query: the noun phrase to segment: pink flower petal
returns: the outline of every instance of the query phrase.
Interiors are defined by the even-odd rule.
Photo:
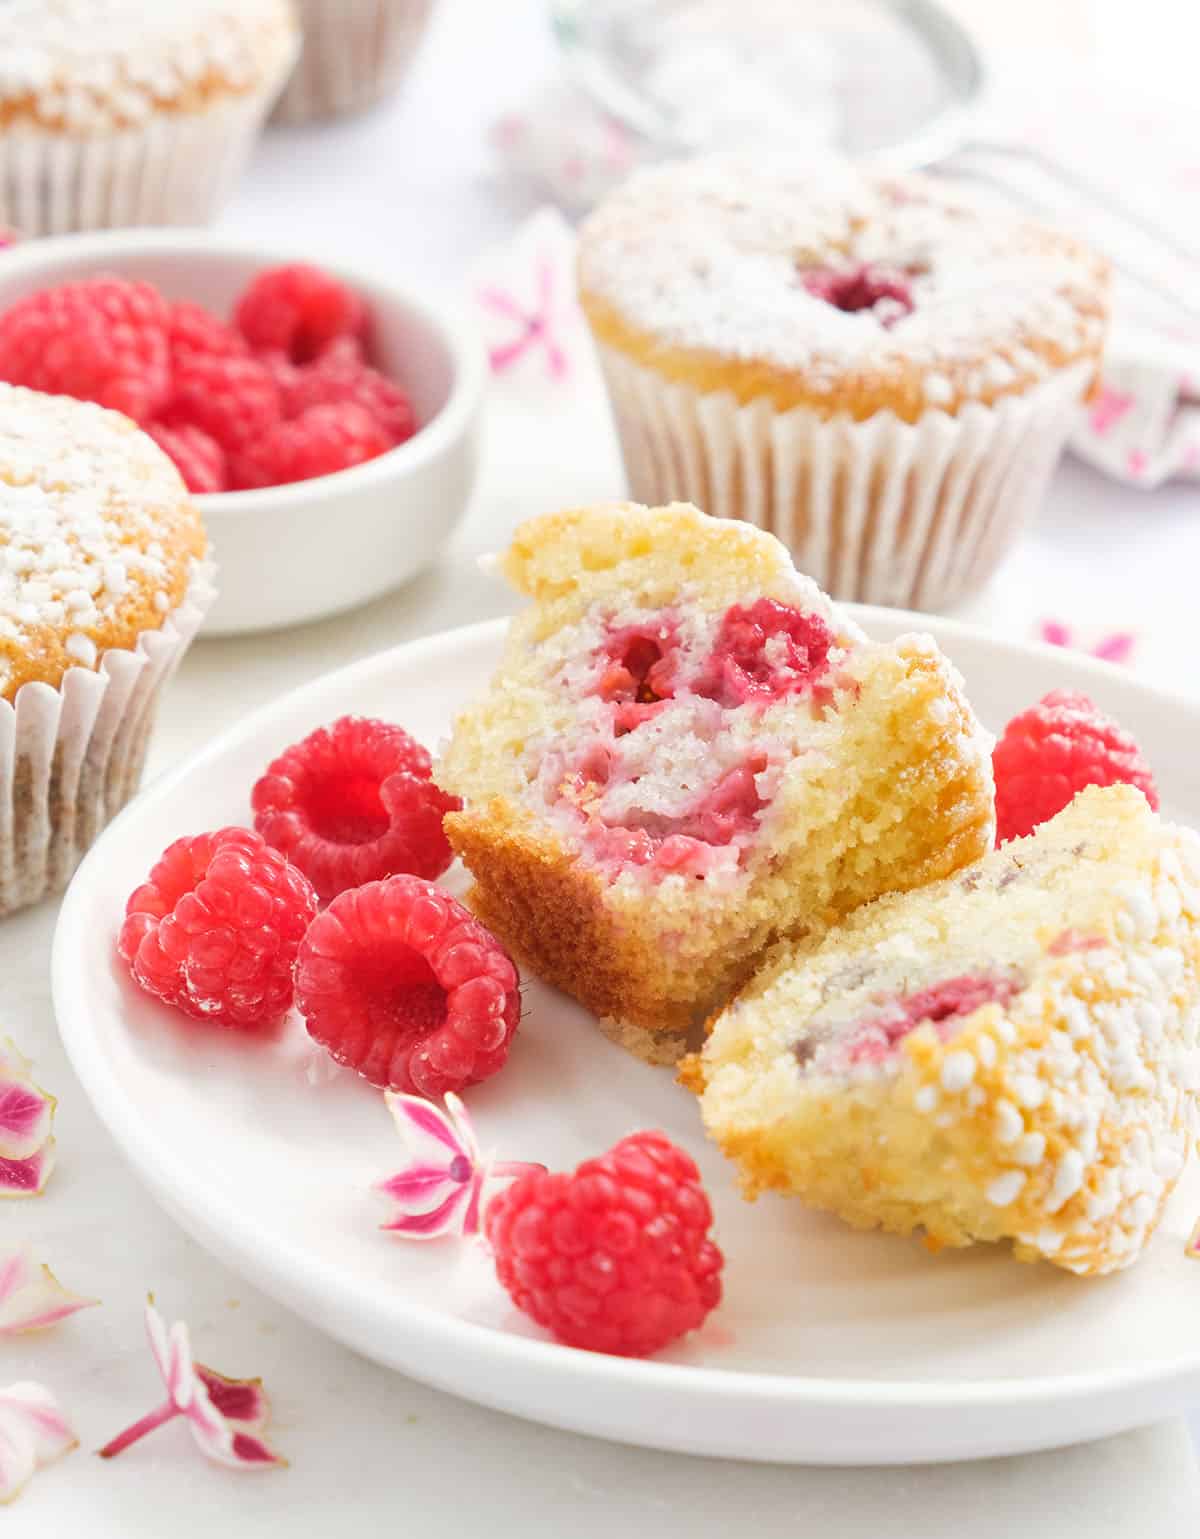
[[[410,1238],[429,1239],[439,1238],[449,1233],[462,1232],[462,1225],[459,1216],[460,1209],[465,1210],[470,1190],[469,1186],[462,1186],[435,1208],[427,1212],[402,1215],[390,1223],[381,1226],[385,1231],[397,1233]]]
[[[0,1158],[0,1197],[25,1197],[41,1194],[53,1168],[54,1139],[50,1139],[39,1151],[28,1158],[12,1160]]]
[[[0,1502],[12,1501],[36,1471],[78,1446],[75,1434],[52,1393],[43,1386],[30,1382],[18,1382],[0,1390]]]
[[[94,1305],[99,1301],[77,1295],[61,1285],[46,1265],[35,1262],[28,1247],[24,1246],[0,1257],[0,1335],[22,1333],[46,1328],[82,1309]]]
[[[54,1101],[29,1081],[18,1079],[0,1079],[0,1154],[8,1158],[24,1158],[35,1152],[50,1136],[54,1107]]]
[[[168,1330],[150,1298],[146,1307],[146,1330],[154,1358],[167,1390],[168,1401],[125,1429],[100,1450],[101,1456],[109,1459],[178,1414],[186,1419],[198,1448],[210,1459],[234,1468],[263,1468],[287,1463],[259,1436],[269,1416],[269,1402],[260,1380],[235,1380],[193,1362],[187,1325],[178,1321]]]
[[[422,1135],[452,1154],[467,1153],[455,1125],[449,1116],[421,1097],[391,1092],[387,1092],[385,1099],[402,1136],[410,1146],[420,1142]]]

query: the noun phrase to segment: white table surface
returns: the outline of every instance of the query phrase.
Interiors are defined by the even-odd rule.
[[[196,1247],[145,1195],[94,1118],[58,1047],[48,996],[47,962],[55,909],[47,904],[0,927],[0,1021],[37,1060],[38,1078],[58,1096],[59,1167],[43,1201],[5,1205],[3,1237],[32,1237],[66,1281],[104,1301],[37,1344],[4,1344],[6,1378],[35,1377],[54,1386],[78,1423],[83,1448],[33,1484],[3,1520],[5,1534],[122,1538],[285,1534],[300,1539],[352,1528],[431,1535],[715,1535],[741,1530],[763,1536],[958,1535],[968,1522],[977,1539],[1012,1534],[1176,1539],[1200,1504],[1193,1449],[1182,1421],[1065,1452],[941,1469],[833,1471],[736,1465],[631,1450],[531,1426],[451,1399],[358,1359],[250,1288]],[[228,228],[383,263],[436,282],[463,272],[471,253],[510,228],[526,206],[491,178],[481,127],[548,63],[534,4],[447,0],[404,99],[363,121],[270,135],[225,223]],[[508,598],[470,560],[530,511],[623,490],[608,425],[582,397],[570,447],[548,463],[544,428],[500,401],[490,420],[479,492],[453,548],[436,570],[355,614],[276,636],[198,644],[168,696],[153,747],[151,771],[161,769],[255,706],[340,664],[411,637],[505,611]],[[1195,691],[1195,574],[1200,568],[1200,496],[1192,486],[1141,498],[1071,465],[1060,471],[1045,516],[990,589],[963,613],[1019,636],[1047,613],[1097,628],[1142,631],[1139,666],[1162,682]],[[141,1298],[153,1288],[166,1314],[190,1320],[199,1356],[227,1374],[262,1374],[274,1399],[276,1440],[293,1464],[287,1472],[240,1478],[203,1463],[181,1425],[162,1430],[109,1466],[89,1452],[157,1401],[158,1387],[141,1332]]]

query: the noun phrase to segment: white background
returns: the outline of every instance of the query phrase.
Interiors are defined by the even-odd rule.
[[[35,1237],[67,1281],[105,1301],[35,1347],[5,1344],[5,1373],[53,1384],[79,1423],[83,1449],[38,1479],[2,1523],[15,1536],[287,1535],[299,1539],[353,1529],[446,1535],[728,1534],[929,1535],[1002,1535],[1177,1536],[1196,1507],[1195,1465],[1182,1427],[1160,1428],[1087,1449],[947,1470],[817,1472],[716,1464],[634,1451],[541,1430],[456,1402],[360,1361],[249,1289],[199,1251],[143,1194],[96,1123],[58,1049],[47,997],[47,960],[53,913],[49,906],[6,921],[0,934],[0,1021],[38,1060],[39,1078],[59,1097],[60,1166],[44,1201],[6,1208],[4,1237]],[[478,251],[507,232],[532,205],[495,178],[485,127],[553,63],[533,0],[445,0],[403,99],[362,121],[269,134],[224,226],[314,255],[348,256],[441,286],[462,281]],[[549,462],[539,421],[498,395],[489,428],[479,493],[454,548],[436,570],[357,614],[280,636],[198,645],[169,696],[153,751],[159,769],[253,706],[350,659],[434,629],[504,611],[507,598],[475,570],[468,553],[497,545],[516,518],[557,503],[620,492],[620,472],[603,415],[583,399],[575,404],[570,445]],[[1140,632],[1139,666],[1161,681],[1195,691],[1195,577],[1200,568],[1200,495],[1194,485],[1141,496],[1066,465],[1041,523],[969,616],[1022,636],[1043,616],[1067,617],[1086,631],[1131,628]],[[203,1464],[179,1425],[162,1431],[109,1467],[89,1452],[156,1401],[158,1386],[141,1338],[140,1303],[147,1288],[192,1325],[200,1356],[228,1374],[263,1374],[275,1401],[277,1442],[293,1462],[287,1473],[236,1477]],[[975,0],[968,11],[1007,10],[1011,43],[1065,44],[1118,61],[1158,59],[1146,6],[1076,4],[994,7]],[[1176,49],[1153,66],[1180,72]]]

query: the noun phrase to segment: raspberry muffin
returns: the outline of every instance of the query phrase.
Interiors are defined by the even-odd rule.
[[[8,0],[0,8],[0,216],[30,236],[118,226],[206,223],[216,212],[242,169],[262,123],[291,68],[299,36],[288,0]]]
[[[686,1066],[710,1135],[740,1165],[747,1194],[778,1187],[861,1226],[924,1232],[932,1248],[1009,1239],[1020,1260],[1044,1259],[1078,1274],[1107,1273],[1135,1261],[1152,1234],[1195,1138],[1200,985],[1200,837],[1159,821],[1138,790],[1114,786],[1086,790],[1051,822],[947,880],[870,905],[825,939],[782,952],[717,1019],[701,1055]]]
[[[123,416],[97,406],[0,384],[0,914],[63,888],[83,852],[136,789],[159,694],[194,635],[212,596],[201,521],[174,466],[158,447]]]
[[[425,31],[434,0],[294,0],[304,36],[299,60],[276,109],[276,119],[286,122],[301,122],[364,110],[394,91],[400,85]]]
[[[534,603],[512,623],[505,659],[486,696],[459,717],[436,779],[465,806],[444,818],[445,831],[475,878],[472,906],[520,959],[593,1010],[628,1048],[653,1061],[672,1061],[683,1050],[689,1029],[747,977],[765,946],[782,936],[818,932],[882,893],[930,881],[978,858],[991,844],[994,830],[989,742],[971,713],[956,673],[928,636],[875,645],[791,564],[780,542],[764,532],[706,517],[687,504],[654,509],[619,503],[536,518],[520,528],[504,561],[505,574]]]
[[[633,494],[647,502],[687,496],[714,514],[743,520],[778,534],[802,569],[839,598],[927,608],[949,604],[981,586],[1039,502],[1083,396],[1094,382],[1107,324],[1107,264],[1067,236],[998,210],[970,206],[936,180],[814,168],[794,161],[722,155],[639,171],[583,225],[579,251],[580,297],[598,345]]]

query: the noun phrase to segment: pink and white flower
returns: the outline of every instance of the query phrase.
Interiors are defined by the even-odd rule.
[[[269,1401],[260,1379],[241,1380],[228,1378],[193,1361],[187,1324],[178,1320],[168,1330],[150,1297],[146,1307],[146,1327],[152,1353],[167,1390],[167,1400],[108,1442],[99,1452],[102,1458],[112,1458],[154,1429],[179,1416],[185,1417],[197,1445],[205,1456],[230,1468],[260,1469],[287,1465],[285,1460],[271,1448],[262,1435],[270,1415]]]
[[[26,1197],[40,1195],[53,1168],[55,1143],[52,1134],[55,1100],[35,1084],[30,1076],[31,1066],[8,1039],[0,1039],[0,1197]]]
[[[24,1381],[0,1389],[0,1503],[11,1502],[37,1471],[75,1448],[78,1442],[72,1427],[52,1393],[40,1384]]]
[[[41,1330],[55,1324],[82,1309],[95,1305],[97,1300],[80,1296],[63,1286],[46,1265],[35,1260],[29,1245],[22,1245],[6,1253],[0,1253],[0,1336]]]
[[[410,1158],[404,1167],[376,1187],[400,1209],[397,1217],[381,1227],[406,1238],[424,1240],[450,1235],[473,1236],[478,1233],[487,1182],[514,1177],[544,1166],[518,1162],[496,1162],[482,1155],[471,1121],[460,1098],[451,1092],[445,1095],[445,1111],[422,1097],[386,1091],[385,1099]]]

